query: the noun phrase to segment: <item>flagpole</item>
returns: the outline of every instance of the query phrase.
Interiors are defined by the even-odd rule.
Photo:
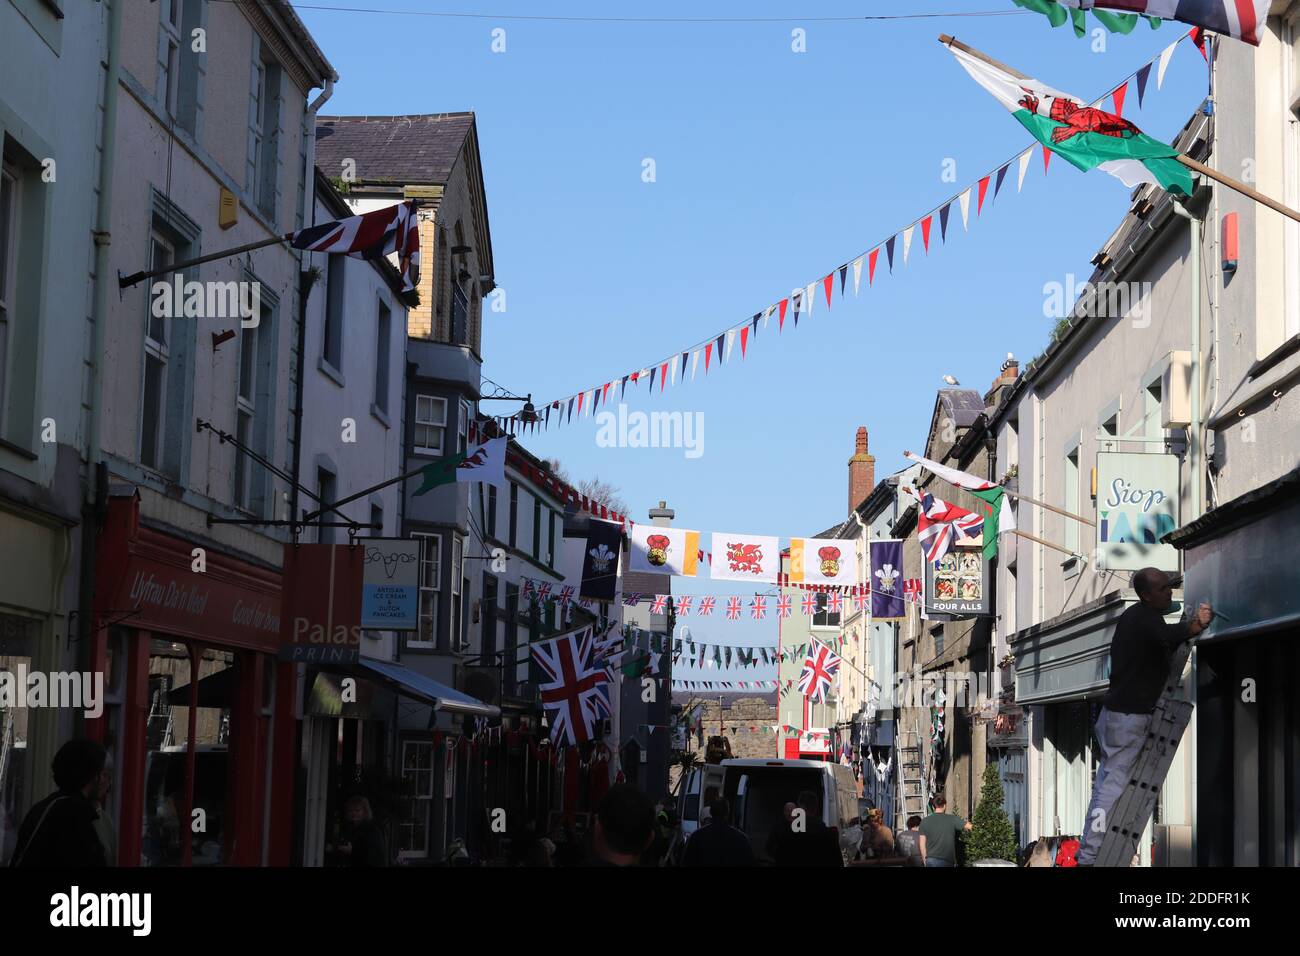
[[[1058,507],[1009,490],[1004,489],[1006,496],[1035,505],[1096,528],[1095,522],[1083,516],[1070,512]]]
[[[181,272],[190,267],[240,254],[277,243],[292,241],[293,233],[287,233],[201,256],[149,271],[142,271],[119,277],[119,288],[125,288],[135,285],[141,281],[161,275]]]
[[[1300,222],[1300,212],[1284,205],[1241,182],[1225,175],[1198,161],[1182,153],[1178,153],[1174,158],[1181,164],[1205,177],[1210,178],[1252,200],[1268,207],[1293,220]],[[979,60],[1018,79],[1025,80],[1033,79],[1023,73],[946,34],[940,34],[939,41],[948,47],[958,49]]]
[[[1018,536],[1032,541],[1066,554],[1072,557],[1079,557],[1083,556],[1074,552],[1069,549],[1026,532],[1013,528],[1012,533]]]

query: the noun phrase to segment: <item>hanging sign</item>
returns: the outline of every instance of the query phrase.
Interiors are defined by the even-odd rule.
[[[361,627],[366,628],[393,630],[418,630],[419,544],[417,540],[406,539],[364,538],[365,551],[362,590]]]
[[[988,563],[980,547],[965,547],[957,546],[944,555],[936,566],[930,562],[925,563],[925,609],[927,613],[941,614],[963,617],[987,615],[992,613],[988,592]]]
[[[1099,570],[1137,570],[1151,566],[1163,571],[1178,571],[1180,553],[1171,545],[1161,543],[1162,536],[1178,528],[1180,497],[1179,459],[1175,455],[1101,452],[1097,456],[1097,564]]]

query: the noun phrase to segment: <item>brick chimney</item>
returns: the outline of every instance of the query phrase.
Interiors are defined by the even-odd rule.
[[[999,373],[992,383],[990,390],[984,395],[984,401],[986,408],[995,408],[1001,398],[1001,388],[1014,384],[1018,375],[1018,361],[1008,353],[1008,358],[1003,364]]]
[[[849,478],[848,485],[849,509],[851,512],[869,496],[874,487],[874,457],[868,453],[868,432],[864,425],[857,429],[855,454],[848,460]]]

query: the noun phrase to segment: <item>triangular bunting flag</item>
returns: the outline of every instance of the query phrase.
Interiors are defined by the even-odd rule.
[[[907,264],[911,241],[914,230],[914,226],[908,226],[903,232],[903,260],[905,265]]]
[[[747,327],[740,330],[740,336],[742,356],[742,361],[744,360],[746,353],[747,338],[750,330]]]
[[[788,305],[788,298],[783,298],[779,304],[779,331],[783,330],[783,324]]]
[[[816,282],[807,284],[804,290],[806,294],[804,301],[807,308],[807,315],[811,316],[816,298],[815,290]]]
[[[927,215],[921,222],[922,233],[923,237],[923,247],[928,255],[928,247],[931,228],[933,219],[933,215]]]
[[[823,282],[827,306],[828,310],[831,305],[833,278],[833,273],[824,276]]]
[[[1021,191],[1026,173],[1032,154],[1034,146],[1019,156],[1019,165],[1017,191]]]
[[[723,362],[724,357],[723,352],[723,347],[724,335],[719,335],[715,341],[715,355],[720,366]]]
[[[944,204],[940,211],[941,240],[946,243],[946,230],[950,212],[951,202]]]
[[[982,206],[987,190],[990,181],[990,177],[986,175],[978,182],[977,211],[977,217],[982,211]]]
[[[1136,73],[1137,90],[1140,109],[1142,105],[1146,88],[1149,78],[1150,72],[1152,68],[1152,63],[1148,63]]]
[[[994,187],[995,200],[997,196],[1007,172],[1009,165],[1008,164],[1001,167],[997,172]]]
[[[858,257],[852,264],[853,268],[855,288],[855,298],[858,294],[860,285],[860,279],[863,261],[863,257]]]
[[[705,346],[705,367],[706,375],[709,368],[713,347],[713,343],[707,343]]]
[[[848,266],[847,264],[840,267],[839,272],[841,297],[844,297]]]
[[[868,258],[868,270],[869,286],[872,284],[873,280],[879,252],[879,247],[871,251]]]
[[[692,352],[691,373],[691,380],[695,379],[699,361],[700,351],[697,349]]]
[[[1161,89],[1167,68],[1170,61],[1179,41],[1176,41],[1160,53],[1157,75],[1157,90]]]
[[[893,255],[896,237],[897,236],[891,236],[886,243],[886,249],[889,268],[892,274]]]
[[[1117,117],[1122,117],[1123,108],[1128,85],[1127,80],[1111,93],[1114,108],[1113,111]]]
[[[969,188],[959,196],[959,205],[962,216],[963,224],[964,229],[968,230],[968,217],[969,203],[971,195],[971,189]]]

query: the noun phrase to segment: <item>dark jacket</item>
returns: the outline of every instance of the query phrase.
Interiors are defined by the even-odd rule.
[[[714,821],[696,831],[687,843],[682,862],[682,866],[741,867],[754,865],[754,854],[748,837],[740,830],[722,821]]]
[[[1160,613],[1147,605],[1139,603],[1125,610],[1118,620],[1111,644],[1109,688],[1102,705],[1112,713],[1151,714],[1169,674],[1173,649],[1190,637],[1188,623],[1167,624]]]
[[[808,820],[804,831],[796,833],[788,822],[781,822],[768,840],[768,850],[777,866],[843,866],[844,862],[836,833],[820,820],[814,818]]]
[[[11,866],[32,867],[103,867],[107,865],[104,847],[96,828],[97,806],[80,793],[69,793],[60,791],[50,795],[33,806],[20,827]]]
[[[353,828],[350,835],[351,849],[348,862],[349,867],[383,867],[388,865],[387,851],[382,833],[373,820],[363,820]]]

